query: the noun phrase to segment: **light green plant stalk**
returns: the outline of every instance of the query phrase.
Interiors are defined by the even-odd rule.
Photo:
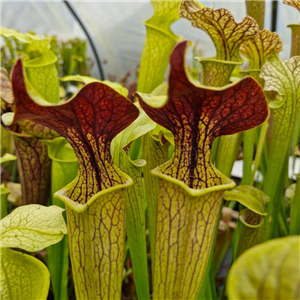
[[[54,193],[58,191],[66,185],[70,183],[76,177],[78,169],[78,163],[74,152],[65,139],[60,137],[47,142],[49,156],[52,162],[51,165],[51,204],[65,208],[64,204],[60,200],[53,197]],[[60,242],[47,248],[48,262],[48,266],[50,273],[51,282],[55,299],[64,300],[68,300],[68,285],[69,259],[68,240],[66,236]]]
[[[44,264],[37,259],[27,254],[9,249],[10,248],[17,248],[32,252],[41,250],[60,241],[67,232],[66,226],[62,214],[63,209],[56,206],[46,207],[33,204],[19,207],[10,214],[1,220],[1,228],[0,232],[1,240],[1,298],[3,300],[47,299],[50,281],[50,275],[48,270]]]
[[[0,192],[1,198],[1,219],[2,219],[6,216],[8,212],[7,211],[7,200],[9,193],[10,195],[10,190],[3,185],[5,184],[1,184],[0,188],[1,188]]]
[[[175,145],[174,154],[170,160],[152,171],[153,175],[159,178],[159,193],[157,207],[156,232],[154,262],[154,284],[153,299],[195,299],[199,292],[210,253],[218,218],[224,190],[232,188],[235,184],[212,166],[210,160],[211,147],[214,137],[225,134],[230,134],[259,125],[267,116],[267,106],[261,89],[253,79],[248,78],[222,89],[204,87],[192,84],[185,73],[184,56],[187,42],[182,42],[176,46],[172,54],[168,96],[156,101],[158,97],[137,93],[142,107],[153,120],[173,133]],[[234,111],[230,110],[232,106],[236,107]],[[257,114],[252,113],[255,107]],[[225,111],[226,104],[229,108]]]
[[[174,144],[171,134],[165,130],[160,126],[157,125],[153,131],[146,134],[143,138],[142,151],[143,149],[143,157],[147,158],[146,164],[143,170],[143,174],[145,191],[145,197],[147,201],[147,212],[148,220],[149,236],[151,256],[152,268],[152,275],[154,266],[153,264],[154,252],[155,237],[156,215],[157,214],[156,210],[158,195],[158,182],[157,178],[152,175],[151,172],[153,169],[167,161],[169,154],[169,148],[170,144]],[[167,93],[167,84],[162,84],[151,93],[152,97],[165,98]]]
[[[298,24],[291,24],[287,26],[291,28],[292,33],[291,52],[291,57],[298,55],[299,57],[300,53],[300,23]],[[283,0],[283,3],[291,6],[297,9],[299,12],[300,14],[300,3],[299,1]]]
[[[1,210],[1,214],[0,219],[3,219],[7,214],[8,213],[7,208],[7,199],[10,193],[10,191],[9,189],[5,187],[4,183],[2,183],[1,186],[1,205],[0,203]],[[7,162],[16,160],[16,158],[15,156],[8,153],[5,153],[0,159],[0,163],[2,167],[2,164]]]
[[[143,159],[132,159],[130,149],[133,142],[141,136],[153,129],[157,125],[141,110],[139,117],[130,125],[124,130],[116,136],[116,138],[112,141],[111,150],[114,163],[130,176],[134,180],[135,184],[126,190],[126,224],[127,240],[130,252],[131,261],[132,261],[135,286],[138,299],[150,299],[148,276],[148,263],[146,241],[145,231],[146,227],[145,212],[146,214],[146,203],[144,195],[144,191],[142,175],[142,171],[146,163]]]
[[[248,15],[254,18],[257,22],[260,30],[263,30],[264,28],[265,14],[265,0],[256,1],[250,0],[246,0],[246,9],[247,15]]]
[[[119,299],[121,295],[121,286],[123,274],[125,234],[125,200],[124,189],[132,185],[132,179],[113,165],[110,153],[110,143],[113,138],[137,118],[139,111],[129,100],[106,84],[98,82],[89,83],[80,90],[77,95],[65,104],[48,106],[46,102],[39,99],[39,105],[30,98],[26,90],[21,60],[18,61],[13,70],[12,79],[14,93],[20,95],[16,100],[16,110],[14,122],[28,119],[53,129],[65,137],[74,150],[79,164],[78,176],[68,185],[54,195],[65,203],[67,214],[69,238],[69,245],[76,295],[77,299]]]
[[[300,56],[296,56],[286,61],[282,61],[280,58],[275,56],[270,59],[263,67],[261,72],[261,76],[265,81],[264,93],[272,92],[276,94],[275,100],[268,103],[273,112],[273,133],[271,141],[271,145],[267,172],[264,179],[263,190],[271,199],[268,209],[269,225],[267,228],[266,239],[274,238],[278,229],[278,218],[280,214],[284,218],[282,209],[283,205],[280,195],[281,191],[276,196],[277,188],[279,185],[286,160],[289,153],[294,127],[295,119],[299,112],[300,94],[299,82],[300,80]]]
[[[292,235],[300,235],[299,214],[300,216],[300,200],[299,202],[300,196],[300,174],[298,174],[297,177],[296,185],[293,197],[292,196],[290,207],[291,207],[290,218],[290,230],[289,234]]]

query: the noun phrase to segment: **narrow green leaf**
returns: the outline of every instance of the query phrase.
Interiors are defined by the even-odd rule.
[[[7,214],[8,213],[7,208],[7,202],[8,196],[10,192],[10,190],[4,186],[3,182],[0,187],[1,188],[0,192],[1,198],[1,219],[3,219]]]
[[[299,299],[300,293],[299,289],[300,283],[300,276],[299,278],[300,268],[299,252],[300,246],[300,236],[294,237],[287,237],[273,240],[254,247],[250,249],[240,256],[234,263],[229,272],[227,283],[227,295],[230,300],[246,300],[251,299],[255,300],[278,299]]]
[[[49,292],[50,276],[49,272],[44,264],[37,259],[29,255],[11,250],[7,248],[1,248],[1,300],[8,300],[46,300]]]
[[[146,229],[145,214],[146,207],[143,192],[143,184],[141,172],[143,167],[146,163],[144,160],[132,161],[130,157],[130,144],[135,140],[153,129],[156,125],[145,113],[144,111],[141,111],[139,117],[130,125],[124,130],[116,136],[112,142],[111,149],[113,159],[115,164],[132,178],[135,183],[133,186],[128,188],[125,195],[126,199],[126,223],[127,241],[130,251],[131,260],[133,265],[133,270],[135,286],[138,299],[150,299],[147,264],[148,266],[145,230]]]
[[[216,167],[226,176],[230,177],[234,163],[235,162],[238,155],[239,148],[241,144],[243,136],[242,132],[237,134],[230,135],[222,137],[221,137],[218,144],[218,148],[216,157],[215,162]]]
[[[124,130],[117,135],[112,141],[111,148],[111,152],[115,162],[119,164],[123,161],[120,159],[122,151],[128,152],[128,148],[132,142],[142,136],[151,131],[156,127],[156,123],[151,120],[144,111],[140,108],[139,104],[135,104],[137,108],[139,108],[140,112],[139,117],[131,124]]]
[[[1,220],[1,228],[0,232],[1,236],[1,247],[5,247],[20,248],[32,252],[41,250],[51,245],[60,241],[67,232],[66,226],[62,214],[63,209],[59,207],[55,206],[46,207],[32,204],[33,205],[28,205],[22,206],[16,209],[10,214]]]
[[[291,218],[290,225],[290,235],[300,235],[300,227],[299,223],[300,209],[300,176],[298,173],[294,194],[292,199],[291,200],[291,205],[290,203],[291,208],[291,212],[290,217]]]

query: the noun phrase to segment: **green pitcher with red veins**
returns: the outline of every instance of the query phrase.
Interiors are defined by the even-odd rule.
[[[76,295],[77,299],[120,299],[123,270],[125,238],[125,200],[124,189],[133,184],[132,179],[117,168],[112,162],[110,151],[110,144],[112,139],[138,117],[139,111],[131,101],[104,83],[98,82],[93,82],[86,85],[67,103],[59,105],[50,105],[41,99],[38,104],[31,99],[26,90],[22,61],[18,60],[14,68],[12,74],[13,91],[15,95],[16,109],[14,120],[16,122],[27,119],[50,128],[57,132],[67,140],[74,150],[79,164],[78,176],[69,184],[54,195],[65,203],[67,212],[69,247]]]
[[[156,99],[151,99],[151,95],[137,93],[141,105],[150,118],[173,133],[175,146],[174,154],[169,161],[153,170],[151,174],[159,179],[159,193],[157,203],[156,228],[154,263],[154,284],[153,299],[196,299],[201,286],[212,245],[214,233],[216,229],[218,217],[222,202],[222,196],[225,190],[233,188],[236,184],[221,173],[211,164],[210,157],[213,140],[218,136],[232,134],[258,126],[267,118],[268,114],[267,104],[261,88],[255,80],[249,77],[221,88],[211,88],[191,83],[185,70],[184,57],[188,42],[184,41],[178,44],[171,54],[168,97],[159,104]],[[151,100],[155,102],[155,107],[151,106]]]

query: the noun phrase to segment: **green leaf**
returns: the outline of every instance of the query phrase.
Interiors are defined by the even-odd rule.
[[[24,64],[25,68],[34,68],[45,67],[49,65],[52,65],[56,63],[57,59],[56,55],[52,52],[48,50],[46,50],[43,54],[42,56],[32,59],[24,59]],[[48,71],[44,71],[48,69],[42,69],[42,68],[38,70],[40,70],[47,73],[47,75],[51,75],[52,74],[47,72],[50,70],[50,68]],[[32,79],[30,76],[32,76],[32,74],[30,74],[29,78],[30,81],[32,81]],[[45,77],[45,74],[41,74],[41,76]],[[54,73],[53,73],[54,75],[56,74]]]
[[[282,61],[278,56],[274,57],[264,64],[260,77],[264,79],[265,83],[264,90],[267,91],[272,91],[277,93],[283,97],[283,101],[287,103],[283,108],[286,109],[286,106],[290,106],[293,103],[299,110],[300,102],[300,88],[297,84],[300,79],[300,57],[293,57],[288,60]]]
[[[117,135],[112,141],[111,146],[111,153],[114,159],[115,163],[119,164],[118,160],[121,158],[119,152],[125,150],[128,152],[126,149],[131,143],[140,137],[154,129],[156,125],[156,123],[152,121],[144,111],[140,109],[139,104],[135,105],[141,110],[138,118],[124,130]]]
[[[182,37],[176,35],[171,31],[170,27],[175,21],[179,19],[179,7],[180,1],[151,1],[154,12],[153,16],[145,22],[147,32],[146,41],[143,50],[141,60],[137,90],[144,93],[150,93],[163,82],[166,68],[168,64],[168,60],[172,50],[175,45]]]
[[[16,209],[10,214],[1,220],[1,247],[7,247],[20,248],[32,252],[41,250],[51,245],[60,241],[67,232],[66,226],[62,214],[63,209],[56,206],[45,207],[40,205],[25,205]]]
[[[126,190],[126,224],[127,240],[130,251],[131,260],[133,265],[134,283],[135,281],[136,292],[139,299],[150,299],[149,291],[146,244],[145,227],[146,222],[145,217],[145,201],[143,193],[142,167],[147,163],[144,160],[132,161],[129,150],[131,143],[148,132],[150,132],[156,125],[145,113],[142,109],[138,118],[124,130],[115,137],[111,145],[111,150],[114,163],[130,176],[134,180],[135,184]]]
[[[143,169],[143,175],[145,190],[145,197],[147,204],[148,225],[149,229],[149,235],[151,255],[152,270],[153,274],[154,258],[155,232],[156,224],[156,209],[159,189],[158,184],[158,178],[151,175],[151,171],[158,166],[166,162],[168,158],[168,155],[170,143],[165,139],[154,138],[152,134],[148,132],[142,139],[143,157],[147,162]]]
[[[299,235],[294,237],[288,237],[277,239],[263,243],[248,250],[237,259],[232,266],[229,272],[227,283],[227,295],[230,300],[246,300],[251,299],[255,300],[278,299],[299,299],[300,274],[300,261],[299,259],[300,239]]]
[[[21,33],[15,30],[11,29],[6,29],[5,27],[1,27],[1,35],[5,37],[12,37],[22,42],[27,43],[31,43],[31,47],[30,50],[37,51],[42,51],[48,49],[49,44],[50,42],[50,38],[43,38],[33,34],[29,33]]]
[[[252,211],[258,214],[263,216],[266,215],[265,210],[266,205],[270,200],[269,196],[268,196],[263,192],[256,188],[252,186],[246,185],[241,185],[231,190],[224,193],[224,199],[230,201],[236,201],[240,203]]]
[[[8,153],[5,153],[0,159],[0,163],[2,164],[7,162],[16,160],[16,156],[13,155]]]
[[[50,282],[50,275],[48,270],[44,264],[37,259],[29,255],[11,250],[7,248],[1,248],[1,300],[46,300],[48,295]]]

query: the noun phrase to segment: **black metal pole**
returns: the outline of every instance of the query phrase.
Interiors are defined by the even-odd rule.
[[[277,25],[277,16],[278,6],[278,2],[276,1],[272,1],[272,7],[271,24],[271,31],[274,32],[275,32],[277,28],[276,29]]]
[[[76,12],[76,11],[73,6],[69,1],[65,0],[62,1],[66,4],[71,13],[77,21],[84,32],[85,33],[90,44],[95,57],[97,66],[99,70],[101,80],[105,80],[105,77],[98,52],[97,52],[95,44],[87,28],[84,23]]]

